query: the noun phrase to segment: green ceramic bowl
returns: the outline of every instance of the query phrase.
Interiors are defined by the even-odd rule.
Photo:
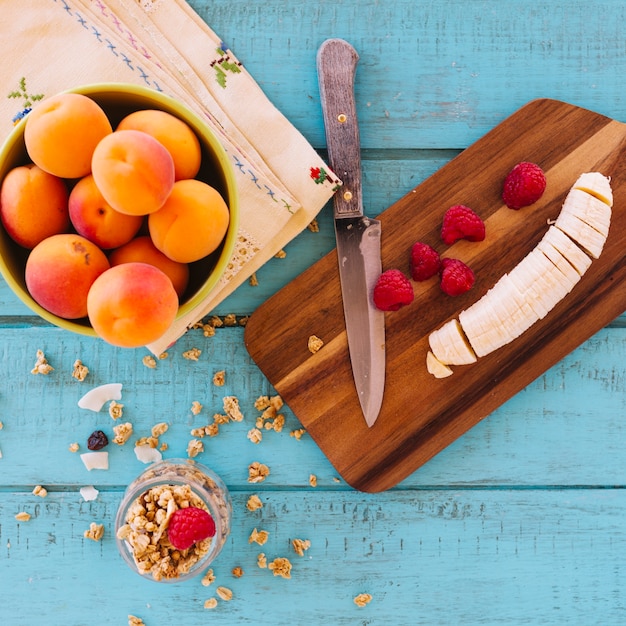
[[[172,114],[186,122],[197,133],[202,149],[202,163],[197,178],[217,189],[226,201],[230,211],[230,222],[226,235],[219,248],[209,256],[190,264],[190,275],[189,284],[181,299],[177,319],[183,317],[213,291],[226,269],[235,246],[238,227],[238,196],[233,167],[223,147],[211,129],[200,117],[178,101],[164,94],[138,85],[107,83],[82,86],[67,90],[89,96],[103,108],[109,117],[114,129],[121,119],[132,112],[144,109],[158,109]],[[42,308],[29,294],[25,282],[24,273],[26,261],[29,251],[17,245],[0,224],[0,272],[8,285],[23,303],[42,318],[61,328],[84,335],[97,336],[87,318],[75,320],[62,319]],[[29,162],[24,142],[24,129],[27,119],[27,115],[13,129],[0,149],[0,182],[12,168]]]

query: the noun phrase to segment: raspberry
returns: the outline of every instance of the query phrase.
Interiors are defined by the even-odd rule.
[[[441,274],[440,286],[443,292],[451,296],[457,296],[462,294],[469,290],[473,285],[475,281],[475,277],[473,271],[464,263],[458,259],[444,258],[441,262],[442,269]]]
[[[481,218],[469,207],[462,205],[454,205],[448,209],[444,215],[441,233],[441,238],[445,244],[450,245],[460,239],[465,239],[474,242],[485,240],[485,225]]]
[[[379,277],[374,288],[373,297],[375,306],[380,310],[385,311],[395,311],[406,305],[410,304],[414,298],[413,288],[408,278],[399,269],[390,269],[382,273]]]
[[[170,518],[168,529],[168,537],[173,547],[179,550],[187,550],[197,542],[214,536],[216,532],[215,522],[209,513],[203,509],[195,507],[188,507],[175,511]]]
[[[440,258],[438,252],[429,245],[418,241],[414,243],[411,249],[410,262],[410,270],[412,279],[416,281],[424,281],[439,273],[440,269]]]
[[[530,162],[520,162],[512,169],[506,177],[503,185],[502,198],[507,207],[516,210],[534,203],[542,196],[546,186],[546,180],[543,170],[537,165]]]

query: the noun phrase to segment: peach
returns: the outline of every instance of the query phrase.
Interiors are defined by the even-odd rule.
[[[80,235],[70,234],[58,234],[47,238],[35,246],[28,256],[25,269],[25,278],[27,289],[35,301],[46,310],[60,317],[68,319],[77,319],[87,316],[87,295],[93,283],[110,265],[106,256],[97,246]]]
[[[92,172],[95,182],[106,201],[117,211],[131,215],[145,215],[160,209],[171,192],[174,182],[174,164],[171,155],[163,145],[149,134],[136,130],[118,130],[103,138],[95,149],[92,160]]]
[[[125,130],[132,129],[146,132],[162,143],[172,156],[174,163],[176,180],[195,178],[198,172],[201,162],[201,152],[200,143],[195,133],[188,124],[171,114],[160,110],[151,109],[136,111],[128,115],[119,124],[116,130]]]
[[[189,179],[176,182],[168,198],[162,208],[148,217],[149,233],[156,247],[171,259],[183,263],[194,262],[208,255],[217,249],[227,232],[229,221],[229,210],[223,198],[217,190],[205,183],[196,179]]]
[[[112,266],[130,262],[141,262],[150,264],[162,270],[170,279],[179,298],[181,298],[185,291],[189,280],[189,268],[187,264],[174,261],[170,259],[157,249],[149,236],[141,236],[135,238],[124,245],[109,253],[109,261]]]
[[[128,242],[137,234],[143,223],[143,216],[129,215],[121,213],[110,206],[103,197],[95,183],[93,176],[88,175],[77,182],[70,194],[68,203],[70,220],[77,233],[90,240],[102,249],[106,250],[118,247]]]
[[[62,93],[43,100],[28,115],[24,131],[24,141],[30,159],[43,170],[62,178],[81,178],[91,171],[91,161],[94,150],[101,139],[112,132],[111,124],[104,110],[92,99],[84,95],[71,93]]]
[[[163,335],[174,320],[178,310],[178,298],[170,280],[162,271],[150,264],[133,262],[115,266],[104,272],[95,280],[88,294],[87,304],[89,319],[96,333],[107,342],[120,347],[134,348],[153,342]]]
[[[30,249],[51,235],[63,233],[69,230],[70,222],[68,214],[68,190],[63,180],[44,171],[36,165],[30,164],[13,168],[5,177],[0,188],[0,218],[9,236],[21,246]]]

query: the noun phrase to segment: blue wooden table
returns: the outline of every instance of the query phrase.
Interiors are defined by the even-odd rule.
[[[286,406],[283,432],[267,431],[258,445],[246,437],[256,418],[255,399],[275,392],[244,350],[242,326],[223,326],[210,338],[192,329],[151,369],[142,362],[147,350],[124,350],[52,327],[34,316],[0,284],[0,582],[0,623],[13,626],[125,625],[132,614],[149,626],[172,624],[268,625],[367,624],[433,625],[514,624],[623,624],[626,620],[626,454],[626,316],[617,319],[395,488],[380,494],[362,494],[346,486],[310,438],[292,436],[301,426]],[[559,99],[626,121],[624,24],[626,7],[622,1],[544,0],[348,1],[192,0],[189,4],[225,39],[274,103],[322,154],[325,148],[315,65],[316,48],[328,37],[343,37],[361,54],[356,87],[363,153],[365,206],[375,216],[528,101],[541,96]],[[157,422],[168,422],[166,457],[185,456],[191,429],[222,409],[223,396],[236,395],[245,417],[205,442],[205,450],[197,458],[221,475],[232,492],[234,511],[232,534],[213,567],[216,582],[204,587],[199,580],[162,586],[133,574],[116,551],[112,521],[126,485],[144,468],[129,446],[110,446],[110,470],[88,472],[79,458],[87,437],[96,427],[112,433],[111,417],[78,409],[77,401],[88,388],[111,382],[123,383],[124,418],[144,437]],[[258,273],[258,286],[242,285],[214,314],[245,316],[334,246],[329,205],[319,215],[320,232],[305,231],[286,248],[286,258],[270,260]],[[259,552],[292,561],[291,579],[279,578],[257,564]],[[257,460],[272,470],[264,483],[248,483],[248,465]],[[40,349],[54,369],[47,375],[30,374]],[[83,383],[72,377],[73,361],[80,359],[91,371]],[[92,522],[105,525],[100,542],[83,537]],[[91,484],[99,490],[97,500],[85,501],[78,489]],[[254,528],[270,533],[264,546],[248,541]],[[292,539],[311,541],[303,556],[294,553]],[[256,493],[264,507],[250,512],[245,503]],[[220,585],[233,591],[233,599],[224,602],[215,591]],[[215,386],[211,379],[216,371],[225,371],[225,386]],[[183,357],[191,347],[202,350],[197,362]],[[359,607],[354,599],[368,593],[372,601]],[[38,484],[48,490],[45,498],[31,493]],[[205,600],[218,597],[217,608],[205,609]],[[192,414],[192,403],[202,403],[201,416]],[[68,450],[73,441],[82,445],[78,454]],[[30,513],[29,522],[15,519],[20,512]]]

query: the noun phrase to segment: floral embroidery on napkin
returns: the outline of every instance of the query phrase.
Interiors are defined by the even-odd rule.
[[[341,185],[341,181],[332,178],[325,168],[321,167],[310,167],[310,176],[316,184],[322,184],[326,183],[334,184],[333,191],[336,191]]]
[[[18,99],[22,101],[22,108],[12,119],[13,123],[16,124],[28,114],[32,109],[33,103],[41,100],[44,98],[44,94],[30,94],[27,89],[26,84],[26,78],[22,77],[19,82],[19,86],[17,90],[11,92],[6,96],[10,99]]]
[[[242,63],[236,60],[231,60],[231,55],[226,44],[221,41],[219,46],[216,50],[220,58],[212,61],[210,65],[214,68],[216,75],[216,81],[222,88],[226,88],[227,77],[226,72],[230,72],[234,74],[241,72]]]

